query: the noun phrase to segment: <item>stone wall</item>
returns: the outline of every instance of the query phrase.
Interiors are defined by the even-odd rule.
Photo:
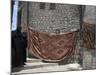
[[[56,30],[62,32],[62,33],[64,32],[75,31],[80,28],[80,16],[79,18],[80,14],[79,11],[79,7],[78,5],[64,4],[55,4],[55,9],[51,10],[53,9],[50,9],[50,3],[45,3],[45,9],[40,9],[40,3],[38,2],[29,2],[29,24],[27,24],[33,28],[33,29],[38,30],[44,32],[56,32]],[[21,19],[25,21],[21,23],[24,23],[21,25],[25,25],[24,24],[26,25],[26,21],[25,17],[26,19],[26,14],[27,10],[25,13],[25,9],[27,8],[26,5],[23,9],[23,15],[22,14],[23,18]],[[25,16],[23,16],[24,14]]]
[[[96,24],[96,6],[86,5],[84,16],[83,22],[84,21],[86,23],[92,24]]]

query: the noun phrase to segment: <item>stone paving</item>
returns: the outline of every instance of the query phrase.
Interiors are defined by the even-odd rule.
[[[96,69],[96,57],[95,50],[91,50],[84,48],[83,47],[81,53],[82,51],[82,57],[80,58],[82,58],[81,62],[83,63],[78,62],[78,61],[71,63],[61,62],[60,64],[58,63],[53,63],[43,62],[42,60],[38,59],[28,58],[27,61],[26,65],[23,66],[25,67],[14,68],[12,74],[20,74],[31,73],[35,73],[48,72],[63,71],[74,71],[87,70]]]
[[[45,63],[41,61],[38,59],[32,59],[31,62],[29,60],[24,67],[16,68],[15,68],[12,70],[16,72],[12,72],[12,74],[23,74],[27,73],[25,74],[30,73],[34,73],[47,72],[61,71],[68,71],[77,70],[81,70],[82,69],[78,63],[75,63],[63,65],[58,65],[58,63]]]

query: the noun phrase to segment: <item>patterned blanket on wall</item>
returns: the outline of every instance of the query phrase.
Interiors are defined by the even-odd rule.
[[[82,28],[83,33],[82,31],[82,37],[81,37],[83,40],[82,47],[88,48],[91,49],[95,49],[96,47],[95,48],[96,44],[96,36],[95,38],[96,34],[95,36],[96,31],[95,33],[96,29],[96,25],[95,24],[83,23]]]
[[[36,31],[29,28],[28,29],[28,50],[31,50],[32,54],[36,57],[43,60],[48,61],[56,62],[59,61],[63,60],[65,58],[69,58],[74,54],[75,50],[75,44],[76,40],[75,39],[77,38],[75,38],[77,35],[76,36],[77,32],[78,31],[67,33],[61,34],[57,34],[45,33]]]

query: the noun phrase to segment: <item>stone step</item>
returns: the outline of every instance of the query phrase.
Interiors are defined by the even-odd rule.
[[[58,65],[58,63],[45,63],[41,61],[39,62],[40,61],[36,62],[34,62],[30,61],[32,62],[27,62],[25,66],[24,67],[24,68],[28,68],[29,66],[29,68],[33,66],[33,68],[39,68],[44,67],[53,66],[51,67]]]
[[[23,67],[30,66],[37,65],[35,66],[39,65],[43,66],[48,65],[49,66],[50,65],[51,66],[58,65],[58,63],[46,63],[41,61],[43,60],[38,59],[34,59],[30,58],[32,59],[28,58],[27,57],[27,61],[25,66]]]
[[[31,63],[34,62],[32,63],[37,62],[41,62],[41,60],[39,59],[31,58],[27,58],[27,63]]]

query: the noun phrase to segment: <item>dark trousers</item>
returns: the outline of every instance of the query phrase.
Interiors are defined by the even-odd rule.
[[[26,61],[26,43],[27,43],[25,39],[24,38],[21,33],[13,33],[12,36],[12,52],[11,50],[12,56],[11,54],[12,58],[12,67],[16,67],[24,65],[24,64]]]

